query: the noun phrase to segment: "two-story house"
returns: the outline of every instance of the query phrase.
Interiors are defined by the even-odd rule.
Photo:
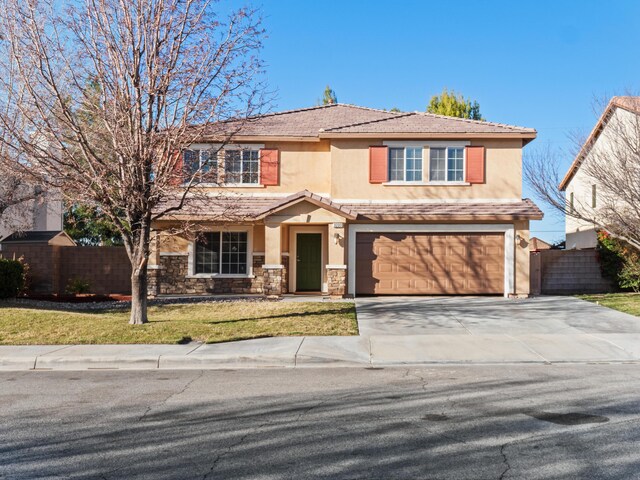
[[[529,295],[529,220],[542,218],[542,213],[529,199],[522,199],[522,147],[537,136],[534,129],[420,113],[396,113],[342,104],[334,104],[259,116],[242,126],[231,145],[226,145],[208,174],[216,175],[215,186],[199,185],[208,191],[211,200],[188,201],[180,212],[153,225],[157,233],[149,266],[151,294],[259,293],[278,295],[284,293],[313,292],[335,295],[403,294],[474,294]],[[162,232],[180,219],[195,222],[203,233],[196,238],[163,237]],[[220,138],[218,133],[204,137],[184,154],[184,162],[202,161]]]
[[[626,186],[615,182],[615,179],[625,175],[625,171],[616,168],[623,160],[627,163],[629,170],[634,170],[637,163],[637,151],[634,151],[640,129],[640,96],[616,96],[611,99],[586,140],[577,154],[559,186],[560,190],[565,192],[567,209],[565,217],[566,249],[591,249],[596,247],[598,225],[585,219],[592,219],[606,225],[610,218],[603,218],[603,210],[617,208],[624,204],[624,196],[618,192]],[[594,176],[590,169],[595,161],[596,165],[606,165],[607,173],[616,185],[614,189],[601,184],[602,174]],[[617,170],[616,176],[612,173]]]

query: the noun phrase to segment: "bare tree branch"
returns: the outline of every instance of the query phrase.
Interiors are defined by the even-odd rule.
[[[225,125],[225,120],[234,119],[234,128],[217,131],[216,149],[222,148],[249,117],[261,112],[266,102],[261,78],[262,64],[257,55],[264,35],[257,12],[242,8],[221,19],[212,0],[82,0],[65,5],[52,0],[0,0],[0,112],[0,144],[18,173],[60,189],[68,200],[98,206],[119,231],[132,264],[132,323],[146,322],[146,272],[152,222],[180,208],[187,197],[202,194],[197,185],[205,165],[189,170],[183,169],[180,153],[214,125]]]

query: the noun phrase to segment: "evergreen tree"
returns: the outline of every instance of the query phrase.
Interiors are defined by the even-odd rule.
[[[453,117],[465,118],[475,120],[484,120],[481,115],[479,103],[468,99],[452,90],[450,92],[445,88],[440,95],[434,95],[431,99],[426,112]]]
[[[327,105],[339,103],[337,101],[337,97],[334,90],[328,85],[327,85],[324,91],[322,101],[322,105]]]

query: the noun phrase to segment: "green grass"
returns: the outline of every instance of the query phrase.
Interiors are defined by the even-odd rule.
[[[285,336],[358,335],[354,304],[349,303],[238,302],[160,305],[149,308],[149,323],[138,326],[128,325],[128,310],[77,311],[22,308],[15,305],[0,307],[0,345],[61,344],[172,344],[196,341],[212,343],[264,337]]]
[[[637,316],[640,316],[640,294],[634,293],[613,293],[611,294],[605,294],[583,295],[579,296],[579,298],[592,302],[596,302],[603,306],[627,313]]]

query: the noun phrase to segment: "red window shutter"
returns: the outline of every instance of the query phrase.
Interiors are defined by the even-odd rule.
[[[174,161],[173,168],[169,182],[170,185],[179,185],[183,183],[184,179],[183,169],[184,161],[184,153],[176,151],[172,155],[172,161]]]
[[[370,146],[369,149],[370,171],[369,180],[370,183],[385,183],[388,179],[388,147],[384,146]]]
[[[473,184],[480,183],[485,183],[485,146],[466,146],[466,181]]]
[[[269,186],[274,186],[279,184],[279,172],[278,149],[260,149],[260,181],[262,185]]]

